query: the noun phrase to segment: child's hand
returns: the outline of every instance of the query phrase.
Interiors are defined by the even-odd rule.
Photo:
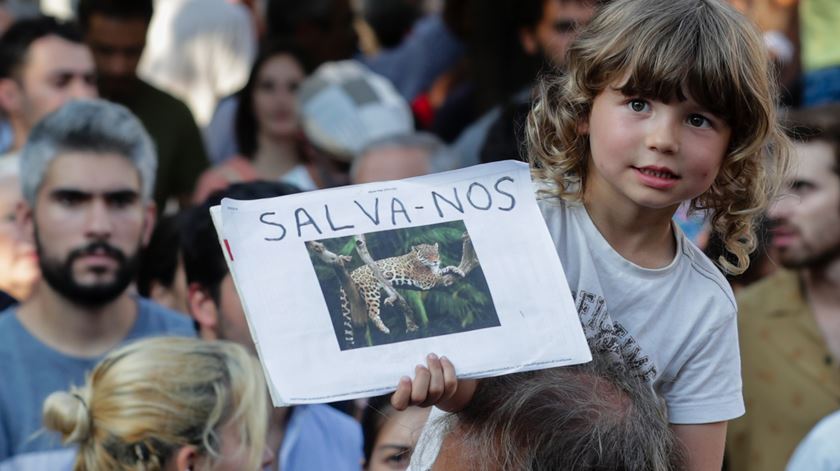
[[[401,378],[391,400],[393,407],[398,410],[403,410],[412,405],[423,407],[434,406],[449,412],[455,412],[460,410],[468,404],[474,393],[478,380],[457,380],[454,367],[450,361],[445,357],[438,358],[435,354],[428,354],[427,359],[428,368],[418,364],[415,370],[415,377],[413,381],[407,377]]]

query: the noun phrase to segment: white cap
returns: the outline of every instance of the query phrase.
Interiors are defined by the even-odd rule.
[[[390,136],[414,132],[413,118],[409,105],[386,78],[372,72],[359,62],[351,60],[323,64],[301,86],[298,96],[301,122],[306,136],[312,144],[347,162],[351,161],[369,143]]]

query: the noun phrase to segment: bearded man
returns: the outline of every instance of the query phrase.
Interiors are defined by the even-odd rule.
[[[791,112],[787,126],[794,141],[793,167],[786,177],[784,194],[768,210],[771,228],[771,247],[779,264],[784,268],[772,276],[747,288],[738,296],[740,336],[746,415],[730,424],[728,447],[731,470],[784,470],[796,446],[821,418],[840,407],[840,106],[833,105]]]
[[[34,239],[43,280],[33,295],[19,306],[0,313],[0,363],[3,373],[0,383],[0,469],[62,469],[72,462],[73,450],[62,449],[56,436],[40,432],[43,400],[52,392],[83,383],[85,375],[108,351],[128,341],[155,335],[196,335],[189,318],[133,295],[129,287],[136,271],[142,247],[148,242],[154,225],[156,212],[152,194],[156,164],[154,146],[142,125],[125,107],[99,100],[68,102],[34,127],[22,151],[20,175],[24,200],[18,210],[18,220]]]

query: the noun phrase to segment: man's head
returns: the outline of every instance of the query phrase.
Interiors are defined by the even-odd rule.
[[[179,215],[167,215],[158,219],[148,245],[144,249],[141,263],[137,275],[136,284],[137,290],[140,295],[148,298],[161,305],[183,313],[187,313],[187,294],[186,277],[180,252]]]
[[[384,49],[390,49],[398,46],[411,30],[416,22],[422,15],[422,6],[420,1],[416,0],[362,0],[361,5],[361,13],[364,20],[374,32],[378,45]]]
[[[137,79],[136,70],[146,43],[146,35],[153,12],[152,0],[80,0],[78,7],[78,18],[86,43],[90,46],[96,65],[100,92],[107,97],[124,96],[134,90]]]
[[[36,122],[68,101],[77,98],[91,98],[96,96],[94,64],[90,51],[82,42],[81,36],[74,26],[48,17],[41,17],[18,21],[0,39],[0,107],[6,112],[22,142]]]
[[[231,185],[228,189],[219,191],[213,194],[202,204],[186,211],[181,221],[181,249],[188,285],[188,303],[190,314],[196,322],[200,336],[208,340],[219,339],[234,341],[254,351],[254,349],[241,303],[230,274],[213,224],[209,212],[209,208],[219,204],[223,198],[246,200],[282,196],[299,192],[297,188],[284,183],[256,181]]]
[[[649,384],[617,365],[611,365],[607,359],[594,355],[593,361],[587,364],[541,370],[490,378],[482,381],[469,405],[459,412],[433,422],[434,427],[444,426],[445,433],[440,452],[431,470],[456,469],[498,471],[510,469],[552,470],[583,469],[668,471],[683,468],[684,455],[673,432],[669,427],[664,407]]]
[[[123,294],[135,275],[140,250],[148,241],[154,225],[155,209],[152,193],[157,162],[152,141],[139,121],[125,107],[100,100],[73,101],[46,117],[34,127],[21,154],[21,179],[24,202],[19,209],[18,216],[35,241],[43,278],[51,288],[68,301],[81,306],[93,308],[104,306]]]
[[[812,108],[791,112],[787,124],[790,136],[794,141],[795,155],[793,169],[786,177],[785,185],[787,190],[768,210],[771,226],[772,245],[777,249],[780,263],[787,268],[816,268],[840,259],[840,105],[830,105],[817,108]]]
[[[491,8],[486,2],[468,1],[466,37],[471,73],[475,82],[475,103],[480,110],[485,110],[507,101],[514,95],[531,86],[542,70],[564,68],[566,51],[578,32],[579,27],[589,22],[601,0],[505,0],[494,2]]]
[[[313,67],[328,62],[349,59],[357,52],[358,37],[353,25],[354,16],[351,2],[347,0],[272,0],[268,2],[266,15],[269,36],[278,39],[291,39],[305,48],[306,55],[314,61]]]
[[[530,55],[541,55],[545,61],[555,66],[562,67],[565,63],[565,55],[570,44],[575,37],[578,29],[586,25],[592,18],[599,0],[528,0],[518,4],[519,36],[523,50]]]
[[[375,142],[366,147],[353,161],[351,168],[351,181],[356,184],[407,178],[455,169],[455,159],[444,142],[435,136],[424,133],[413,133],[389,137]]]

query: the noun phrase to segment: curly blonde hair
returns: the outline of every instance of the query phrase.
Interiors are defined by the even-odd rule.
[[[607,87],[624,80],[618,89],[627,96],[639,96],[664,102],[683,101],[689,96],[699,104],[726,121],[732,131],[729,146],[718,173],[710,188],[690,202],[691,211],[708,210],[712,230],[719,235],[731,257],[721,256],[716,262],[725,271],[734,275],[744,272],[749,264],[749,255],[756,246],[755,224],[779,188],[789,160],[791,145],[778,122],[776,108],[777,88],[775,74],[760,34],[749,21],[723,0],[616,0],[602,9],[569,49],[566,75],[546,75],[540,79],[526,129],[529,156],[536,177],[554,182],[552,193],[564,199],[581,199],[586,183],[586,170],[590,155],[589,138],[578,129],[589,115],[594,98]]]
[[[60,432],[64,444],[76,444],[79,449],[73,471],[117,470],[132,471],[162,471],[181,446],[194,446],[211,464],[218,459],[221,446],[220,429],[231,424],[241,440],[239,448],[246,469],[259,469],[264,448],[269,410],[266,388],[259,363],[242,347],[232,342],[166,337],[138,341],[110,353],[95,367],[82,387],[54,393],[46,399],[43,410],[45,428]]]

